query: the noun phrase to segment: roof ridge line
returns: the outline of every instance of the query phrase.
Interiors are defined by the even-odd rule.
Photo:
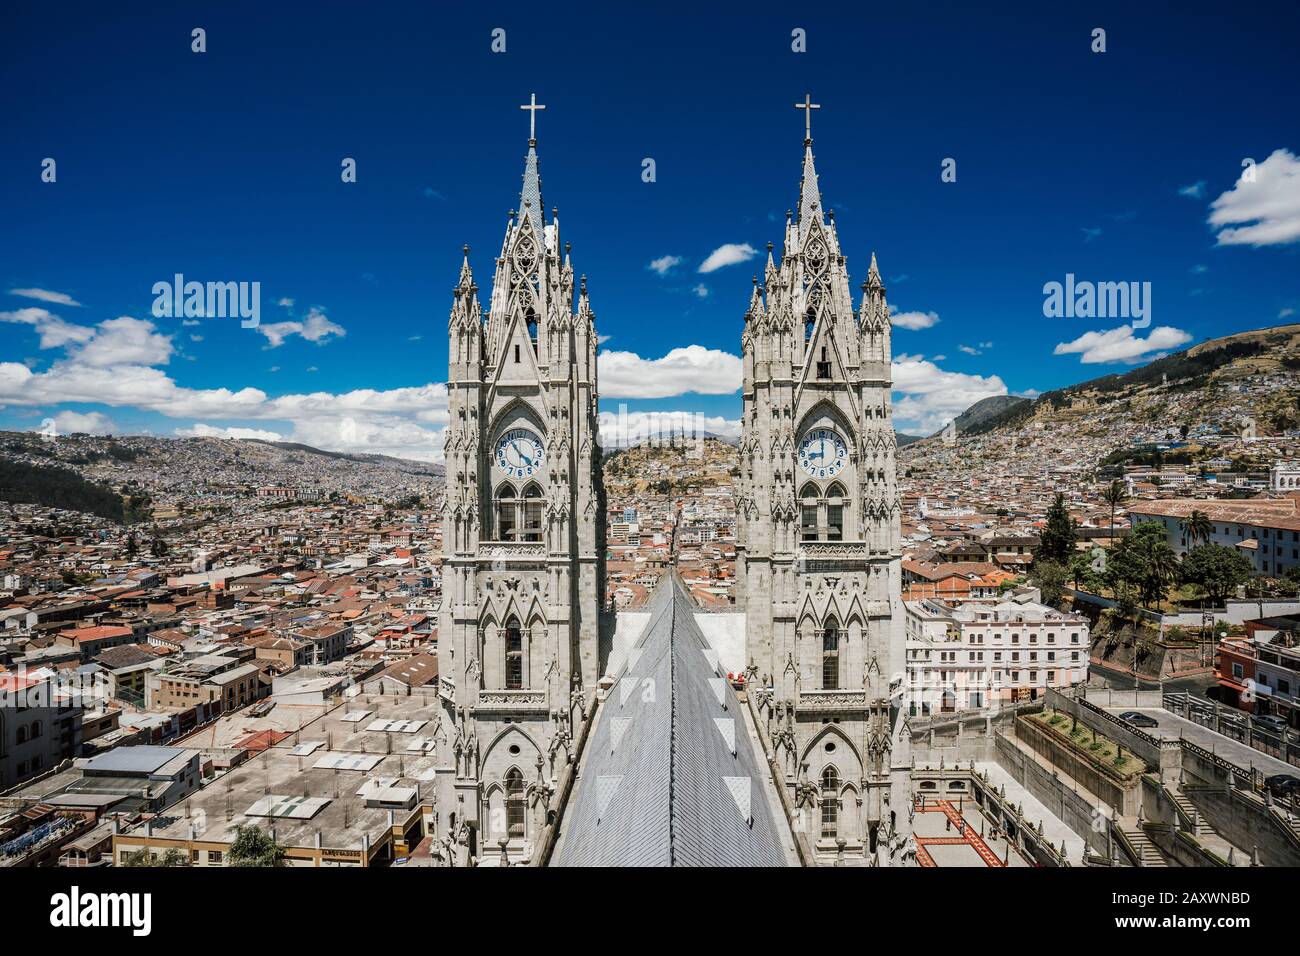
[[[672,591],[670,595],[670,616],[667,653],[670,691],[669,712],[669,738],[668,795],[669,811],[667,820],[668,824],[668,843],[669,867],[674,866],[675,858],[674,822],[676,813],[675,782],[677,739],[677,705],[675,671],[675,641],[677,605],[679,594],[670,568],[668,584]]]

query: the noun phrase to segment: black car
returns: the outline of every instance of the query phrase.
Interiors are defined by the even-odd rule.
[[[1120,719],[1136,727],[1145,728],[1155,728],[1159,726],[1158,721],[1150,716],[1134,711],[1122,712],[1118,715]]]
[[[1266,778],[1265,784],[1269,791],[1276,796],[1295,796],[1300,797],[1300,778],[1286,774],[1279,774]]]

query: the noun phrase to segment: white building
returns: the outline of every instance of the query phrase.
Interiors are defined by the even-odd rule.
[[[1290,461],[1278,461],[1273,464],[1270,470],[1269,490],[1275,492],[1300,491],[1300,462]]]
[[[1089,626],[1086,619],[1036,603],[965,604],[958,607],[936,599],[906,602],[905,634],[909,714],[921,716],[972,709],[997,708],[1003,703],[1040,698],[1048,687],[1062,688],[1085,682],[1088,674]]]

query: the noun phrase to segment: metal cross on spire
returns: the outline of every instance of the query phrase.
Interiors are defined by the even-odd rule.
[[[811,111],[820,108],[820,104],[812,103],[810,94],[805,94],[805,102],[794,104],[794,108],[800,109],[805,111],[805,141],[811,142]]]
[[[518,108],[530,111],[530,142],[535,142],[536,138],[535,133],[535,129],[536,111],[546,109],[546,105],[536,103],[536,93],[530,94],[530,103],[522,105]]]

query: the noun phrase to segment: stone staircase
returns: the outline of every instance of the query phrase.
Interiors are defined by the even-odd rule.
[[[1127,825],[1121,824],[1117,828],[1122,837],[1136,855],[1137,859],[1136,865],[1143,867],[1168,867],[1168,863],[1155,845],[1138,825]]]
[[[1167,792],[1172,800],[1186,820],[1191,822],[1191,833],[1196,836],[1202,836],[1208,832],[1209,828],[1205,823],[1196,807],[1188,797],[1180,791],[1170,788]]]

